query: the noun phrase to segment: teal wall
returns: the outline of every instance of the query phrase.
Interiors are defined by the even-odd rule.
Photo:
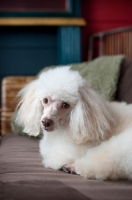
[[[48,27],[2,27],[0,33],[0,86],[1,86],[1,82],[3,77],[7,76],[16,75],[36,75],[40,70],[46,66],[55,65],[59,64],[57,62],[57,58],[58,60],[57,51],[57,29],[56,27],[52,28]],[[0,94],[1,92],[1,87],[0,88]],[[0,97],[0,101],[1,103],[1,99]]]
[[[50,65],[57,64],[57,28],[43,27],[3,27],[1,31],[0,32],[0,77],[8,75],[34,75],[42,68]]]

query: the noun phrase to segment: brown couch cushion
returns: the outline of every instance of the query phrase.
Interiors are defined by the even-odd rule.
[[[80,200],[90,200],[90,198],[87,198],[83,195],[74,189],[69,187],[65,185],[59,181],[53,180],[47,180],[42,181],[42,180],[31,181],[25,180],[27,181],[22,181],[10,182],[0,183],[1,192],[0,196],[1,196],[3,200],[11,200],[9,199],[16,200],[24,200],[28,199],[35,200],[71,200],[75,199]]]
[[[118,82],[116,95],[115,100],[120,101],[120,102],[123,101],[128,103],[132,103],[132,59],[124,59],[121,66],[119,81]]]
[[[0,199],[9,200],[9,199],[16,200],[30,199],[35,200],[39,200],[43,199],[48,200],[64,199],[64,200],[68,199],[71,200],[75,199],[79,200],[81,199],[85,200],[90,198],[87,198],[77,190],[63,183],[62,179],[57,179],[57,175],[58,176],[62,174],[66,176],[63,172],[57,172],[49,169],[45,169],[42,163],[42,159],[39,152],[39,141],[35,139],[19,136],[12,134],[8,134],[10,135],[5,135],[2,139],[0,150],[0,174],[1,178],[0,185]]]
[[[132,194],[132,182],[127,180],[117,181],[106,181],[92,180],[88,180],[82,177],[75,175],[68,174],[60,171],[56,171],[51,169],[45,169],[42,163],[42,159],[39,153],[39,140],[22,136],[11,134],[9,134],[2,137],[0,148],[0,199],[5,200],[24,200],[28,199],[35,200],[42,200],[40,199],[49,200],[63,200],[61,199],[74,200],[72,199],[81,200],[89,199],[94,200],[104,200],[108,199],[111,200],[122,199],[127,200],[131,200]]]

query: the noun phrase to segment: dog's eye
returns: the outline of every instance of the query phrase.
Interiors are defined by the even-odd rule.
[[[64,102],[62,104],[62,108],[67,109],[71,106],[67,103],[65,102]]]
[[[44,104],[47,104],[48,102],[48,98],[44,98],[43,101]]]

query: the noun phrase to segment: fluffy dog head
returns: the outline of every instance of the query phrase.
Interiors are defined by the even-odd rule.
[[[103,100],[77,72],[70,70],[70,67],[61,67],[42,73],[39,78],[29,84],[24,88],[20,91],[19,95],[21,99],[17,117],[16,122],[24,127],[24,131],[31,135],[37,136],[42,128],[45,131],[53,131],[60,128],[67,129],[73,138],[77,143],[83,143],[89,140],[98,140],[103,138],[109,133],[110,127],[113,122],[107,103]]]

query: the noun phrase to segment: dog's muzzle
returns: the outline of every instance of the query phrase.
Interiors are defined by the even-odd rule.
[[[48,131],[52,130],[53,122],[51,119],[43,119],[42,122],[44,129]]]

